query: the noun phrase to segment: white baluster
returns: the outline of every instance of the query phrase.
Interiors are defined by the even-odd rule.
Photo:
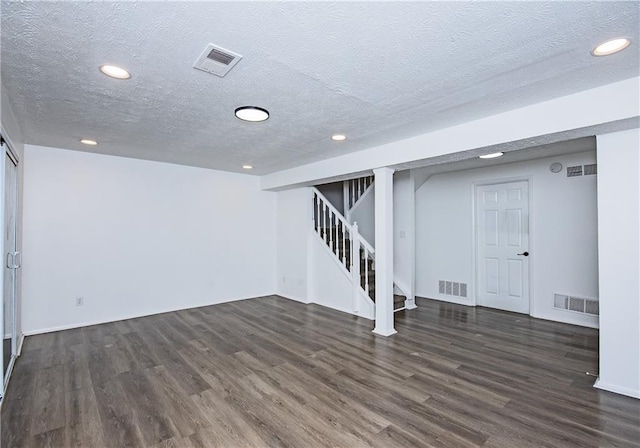
[[[353,310],[357,312],[360,294],[361,283],[360,260],[359,249],[360,251],[359,235],[357,222],[354,222],[351,229],[350,242],[350,256],[351,266],[353,298]]]
[[[333,252],[334,250],[333,242],[334,240],[334,234],[333,236],[334,230],[333,220],[334,215],[333,211],[329,210],[329,222],[330,226],[329,231],[329,246]]]
[[[345,267],[347,266],[346,259],[346,242],[345,227],[344,222],[341,222],[342,236],[342,262]]]
[[[370,298],[369,291],[369,275],[368,250],[365,246],[364,249],[364,260],[365,280],[365,291]]]
[[[350,209],[355,203],[355,181],[356,180],[352,179],[350,181],[351,198]]]
[[[327,208],[326,204],[323,204],[323,210],[324,220],[323,218],[324,224],[324,238],[326,244],[328,240],[327,233],[327,212],[328,206]]]
[[[316,199],[316,211],[317,215],[316,216],[316,221],[317,231],[320,236],[321,234],[321,230],[320,232],[321,226],[320,206],[320,200],[317,194],[317,193],[314,192]]]

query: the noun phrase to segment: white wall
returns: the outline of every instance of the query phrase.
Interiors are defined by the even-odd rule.
[[[258,177],[176,165],[27,145],[25,152],[23,275],[23,323],[25,332],[33,333],[217,303],[230,300],[272,294],[276,289],[276,194],[260,191]],[[75,306],[76,297],[84,297],[84,306]]]
[[[344,215],[344,201],[343,182],[334,182],[327,184],[319,185],[315,186],[339,212]]]
[[[600,290],[600,364],[599,379],[595,387],[635,397],[640,399],[640,183],[638,175],[640,168],[640,129],[597,136],[598,180],[598,205]]]
[[[311,213],[311,192],[309,188],[301,188],[277,193],[277,293],[285,297],[307,303],[309,300],[307,295],[308,243],[312,220]]]
[[[549,167],[552,162],[559,162],[566,166],[595,163],[595,153],[588,152],[531,161],[436,175],[429,178],[416,192],[416,295],[470,305],[475,303],[474,273],[475,269],[472,217],[474,202],[474,183],[520,179],[530,179],[530,256],[532,295],[532,315],[536,317],[595,327],[599,324],[597,317],[555,309],[553,305],[553,293],[559,293],[594,299],[598,297],[596,176],[567,178],[565,170],[557,174],[551,173]],[[467,299],[438,294],[438,279],[467,283],[469,287]]]
[[[348,313],[353,313],[354,309],[352,290],[352,285],[350,277],[345,274],[333,257],[325,243],[313,234],[310,235],[309,258],[310,267],[309,284],[309,295],[310,302]]]
[[[350,215],[350,224],[357,223],[358,227],[358,231],[361,236],[375,248],[375,185],[374,183],[370,190],[362,196],[351,210]]]

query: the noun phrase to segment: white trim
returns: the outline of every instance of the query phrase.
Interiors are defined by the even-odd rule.
[[[25,337],[25,335],[23,334],[21,334],[18,341],[18,346],[16,354],[16,357],[19,357],[21,354],[22,349]]]
[[[397,333],[398,332],[394,329],[386,331],[382,331],[375,329],[371,331],[373,332],[372,333],[387,337],[393,335]]]
[[[17,146],[15,144],[9,135],[6,131],[4,127],[0,123],[0,133],[2,137],[8,144],[6,145],[9,150],[10,154],[10,155],[14,160],[17,166],[20,161],[20,160],[17,154],[13,148]]]
[[[24,331],[23,336],[29,336],[84,327],[114,322],[167,313],[198,308],[243,300],[256,299],[280,294],[274,292],[270,292],[258,295],[253,295],[249,297],[243,297],[223,300],[211,303],[200,304],[195,306],[170,308],[146,314],[138,314],[124,315],[117,318],[97,320],[63,325],[40,329]]]
[[[279,291],[276,295],[283,298],[294,301],[304,304],[309,304],[313,303],[313,302],[292,296],[291,295],[280,292]]]
[[[438,296],[434,296],[432,297],[427,295],[423,295],[419,293],[416,293],[415,298],[417,299],[434,300],[453,304],[466,306],[473,307],[477,306],[477,305],[469,301],[471,298],[467,296],[468,301],[461,301],[465,298],[456,298],[456,296],[448,296],[444,297]]]
[[[612,383],[603,382],[599,377],[594,384],[594,388],[600,389],[622,395],[628,396],[634,398],[640,399],[640,390],[636,390],[632,389],[611,384]]]
[[[373,321],[374,319],[363,315],[357,314],[353,314],[355,313],[351,310],[345,308],[341,308],[336,306],[330,306],[326,304],[314,302],[310,302],[309,305],[315,305],[341,312],[357,317]]]
[[[547,315],[530,314],[530,317],[538,319],[561,323],[569,325],[575,325],[575,326],[599,329],[599,316],[590,315],[582,313],[571,313],[570,315],[580,316],[584,318],[584,320],[570,320],[566,318],[567,316],[560,315],[546,316]],[[565,310],[557,310],[560,311],[567,311]]]

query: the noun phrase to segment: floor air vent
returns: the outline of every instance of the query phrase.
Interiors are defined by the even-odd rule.
[[[438,283],[439,285],[438,290],[440,294],[455,296],[460,297],[467,297],[467,284],[463,283],[440,280]]]
[[[598,300],[582,298],[559,294],[554,294],[554,308],[574,312],[598,316],[599,314],[599,304]]]
[[[239,62],[242,56],[230,51],[212,44],[209,44],[194,64],[194,68],[204,71],[208,73],[223,77]]]

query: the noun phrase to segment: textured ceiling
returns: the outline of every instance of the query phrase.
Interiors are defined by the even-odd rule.
[[[639,2],[296,2],[2,2],[1,75],[28,143],[52,146],[242,172],[241,164],[254,165],[253,174],[265,174],[358,150],[639,75],[640,9]],[[241,54],[244,59],[223,79],[191,68],[208,42]],[[601,41],[622,35],[630,37],[634,44],[622,53],[602,58],[591,57],[590,50]],[[272,117],[265,123],[243,123],[233,116],[235,107],[249,104],[269,108]],[[120,82],[101,75],[97,67],[105,62],[121,65],[132,71],[132,79]],[[77,143],[83,136],[101,141],[96,149]],[[330,135],[336,132],[346,133],[350,139],[343,143],[331,142]]]

